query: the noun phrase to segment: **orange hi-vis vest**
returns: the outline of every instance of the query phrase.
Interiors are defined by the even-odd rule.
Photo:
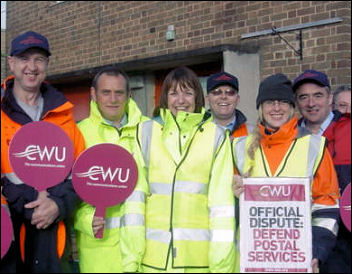
[[[48,111],[42,116],[41,120],[49,122],[59,126],[66,133],[73,143],[74,149],[74,157],[77,158],[79,154],[83,151],[85,146],[83,138],[79,130],[76,125],[72,115],[72,111],[73,105],[67,101],[66,102],[55,108]],[[9,179],[13,184],[24,184],[14,173],[10,164],[8,153],[9,145],[14,135],[23,125],[15,121],[4,112],[2,107],[1,112],[1,146],[2,150],[1,155],[1,174]],[[66,234],[66,229],[63,221],[58,222],[57,237],[57,253],[59,258],[61,258],[65,250]],[[22,224],[20,232],[20,241],[21,257],[24,262],[25,256],[25,239],[26,233],[24,224]],[[2,88],[6,91],[6,83],[10,81],[14,80],[14,76],[10,76],[2,83]],[[4,97],[2,100],[2,105],[3,103]]]

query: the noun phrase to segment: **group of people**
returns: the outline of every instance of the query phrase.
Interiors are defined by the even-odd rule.
[[[351,125],[350,114],[351,92],[348,86],[341,87],[333,95],[327,75],[318,71],[307,69],[292,82],[283,74],[270,75],[260,83],[256,104],[259,119],[256,125],[250,125],[242,112],[236,109],[240,99],[238,78],[226,72],[213,73],[207,80],[207,95],[205,99],[198,76],[187,67],[178,67],[168,74],[163,82],[160,100],[151,120],[143,115],[131,97],[128,76],[122,70],[112,67],[103,69],[94,77],[91,88],[90,116],[76,125],[72,115],[72,106],[60,92],[44,81],[50,54],[48,39],[31,30],[13,39],[8,64],[13,75],[2,84],[3,96],[1,103],[1,176],[2,204],[9,209],[14,229],[14,242],[1,262],[1,272],[70,272],[67,263],[70,237],[68,231],[71,220],[76,234],[80,272],[171,272],[175,273],[200,272],[213,272],[230,273],[239,271],[239,238],[247,235],[240,235],[238,225],[238,198],[243,191],[242,177],[309,177],[311,181],[313,253],[312,268],[324,272],[351,272],[351,254],[350,233],[339,220],[339,195],[351,180]],[[95,207],[80,200],[73,188],[70,178],[46,191],[39,192],[22,182],[12,170],[8,157],[8,146],[15,133],[25,124],[41,120],[51,122],[61,127],[72,140],[76,157],[87,148],[100,143],[114,143],[130,151],[138,166],[138,182],[132,194],[121,204],[108,208],[104,218],[94,216]],[[105,229],[103,239],[94,237],[100,229]],[[209,102],[210,110],[204,108],[205,100]],[[300,111],[300,119],[296,116],[295,107]]]

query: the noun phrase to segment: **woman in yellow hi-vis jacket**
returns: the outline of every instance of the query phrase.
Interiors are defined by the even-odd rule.
[[[149,187],[149,193],[146,203],[146,249],[142,264],[144,272],[232,272],[235,258],[234,237],[235,233],[234,200],[231,189],[233,167],[231,157],[231,151],[230,140],[224,130],[212,123],[204,109],[204,99],[202,89],[198,79],[194,72],[184,66],[175,69],[168,74],[162,86],[162,92],[157,115],[153,120],[144,122],[139,125],[139,141],[144,157]]]
[[[238,171],[242,176],[259,177],[311,177],[312,223],[313,248],[312,253],[313,257],[312,264],[313,271],[317,271],[318,264],[324,262],[335,244],[337,231],[338,205],[339,193],[336,174],[332,160],[325,144],[325,138],[311,134],[298,126],[294,111],[295,100],[291,83],[284,74],[275,74],[262,81],[256,101],[259,117],[258,125],[252,134],[246,137],[235,138],[233,142],[234,160]],[[237,177],[234,186],[234,192],[236,196],[243,192],[243,181]]]

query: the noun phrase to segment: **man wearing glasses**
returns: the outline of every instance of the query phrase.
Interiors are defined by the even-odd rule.
[[[209,103],[210,110],[213,116],[214,122],[218,125],[230,130],[232,137],[239,137],[248,135],[249,131],[250,131],[246,122],[246,118],[244,114],[240,111],[236,109],[237,106],[240,101],[238,80],[236,77],[226,72],[221,72],[212,75],[208,78],[207,83],[207,99]]]

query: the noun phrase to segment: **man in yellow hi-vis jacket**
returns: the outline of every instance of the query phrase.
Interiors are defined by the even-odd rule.
[[[136,104],[130,97],[128,77],[123,71],[112,68],[108,68],[99,72],[94,78],[91,90],[92,100],[90,106],[90,116],[78,124],[84,138],[87,148],[100,143],[113,143],[123,147],[133,154],[137,163],[139,174],[136,188],[125,202],[107,209],[105,218],[94,216],[95,208],[85,202],[81,203],[75,214],[74,226],[77,232],[77,244],[79,256],[80,272],[116,273],[123,272],[138,272],[145,249],[145,203],[146,183],[145,178],[139,164],[141,159],[136,152],[136,132],[137,124],[148,119],[141,114]],[[105,227],[104,237],[100,239],[95,238],[96,233]]]

